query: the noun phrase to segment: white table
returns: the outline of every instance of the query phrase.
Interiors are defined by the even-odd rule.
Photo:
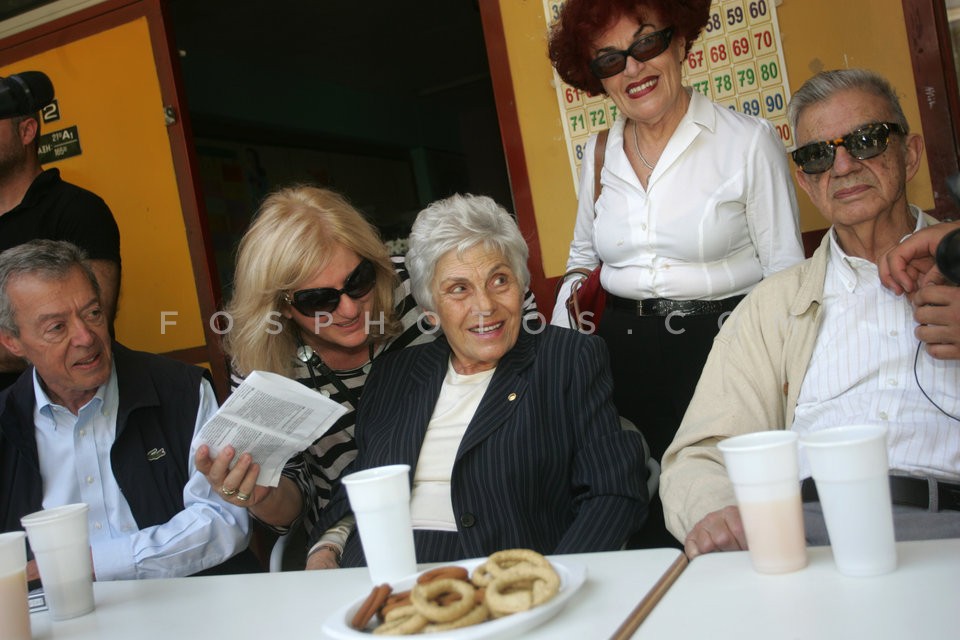
[[[960,539],[897,543],[898,569],[883,576],[864,578],[845,577],[837,572],[829,547],[808,548],[810,565],[799,572],[779,575],[761,575],[752,570],[747,552],[709,554],[693,560],[641,625],[634,639],[729,638],[739,640],[798,639],[822,640],[862,638],[900,640],[915,638],[932,640],[960,638]]]
[[[320,638],[322,622],[336,609],[368,593],[372,587],[366,569],[344,569],[332,571],[312,571],[95,583],[96,610],[90,614],[63,622],[52,622],[47,612],[32,613],[33,639],[66,638],[73,640],[110,640],[114,639],[165,640],[272,638]],[[556,640],[609,637],[680,554],[674,549],[647,550],[556,556],[557,561],[572,560],[587,566],[587,582],[556,617],[523,637]]]

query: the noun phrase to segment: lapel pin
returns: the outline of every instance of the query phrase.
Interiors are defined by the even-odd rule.
[[[166,453],[164,448],[155,448],[147,452],[147,461],[154,461],[158,460],[163,457],[165,457]]]
[[[507,400],[511,402],[513,401],[517,398],[517,394],[515,392],[511,392],[508,396]]]

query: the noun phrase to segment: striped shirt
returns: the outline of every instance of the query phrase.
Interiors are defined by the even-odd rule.
[[[825,282],[822,308],[823,318],[810,364],[800,390],[792,429],[802,434],[838,425],[867,423],[886,426],[890,468],[907,474],[953,480],[960,479],[960,423],[943,412],[960,418],[960,361],[935,360],[921,348],[918,355],[912,306],[906,296],[897,296],[880,284],[876,265],[866,260],[845,255],[835,238],[831,236],[831,252]],[[801,478],[810,475],[805,456],[801,456]]]

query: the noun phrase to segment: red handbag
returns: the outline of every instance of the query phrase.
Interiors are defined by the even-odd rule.
[[[606,292],[601,285],[600,280],[601,264],[591,271],[584,268],[571,270],[565,276],[578,273],[587,276],[573,283],[570,295],[566,303],[566,307],[570,318],[571,327],[585,333],[594,333],[600,322],[606,303]]]

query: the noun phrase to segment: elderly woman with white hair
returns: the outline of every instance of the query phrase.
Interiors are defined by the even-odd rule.
[[[414,297],[443,334],[431,343],[406,349],[377,359],[370,374],[355,428],[359,454],[349,471],[391,464],[408,464],[412,470],[411,511],[418,562],[444,561],[483,556],[504,548],[527,547],[548,555],[618,549],[645,520],[648,499],[640,433],[622,429],[612,398],[612,382],[605,345],[600,338],[524,321],[520,305],[529,281],[527,246],[513,218],[490,198],[457,195],[428,206],[414,222],[407,259]],[[328,527],[350,512],[342,486],[322,515]],[[345,541],[341,565],[356,566],[365,563],[356,533]],[[323,568],[308,561],[307,568]]]

